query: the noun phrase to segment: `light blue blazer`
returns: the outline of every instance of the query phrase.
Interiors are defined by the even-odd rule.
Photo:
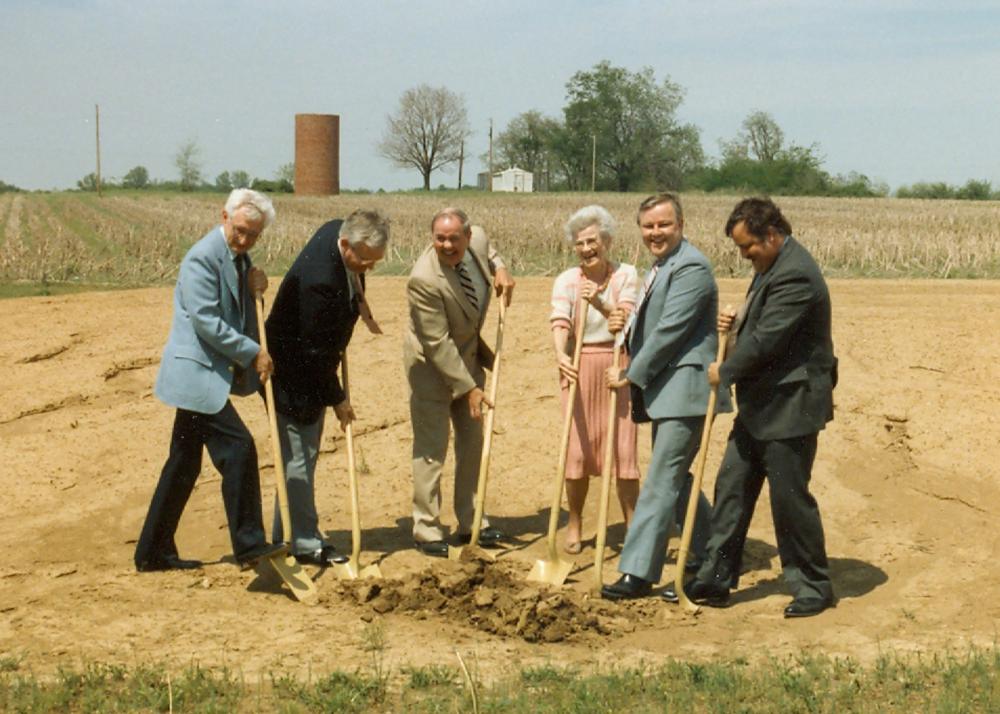
[[[718,305],[717,288],[708,259],[685,239],[671,252],[657,273],[648,295],[640,306],[629,336],[630,363],[626,375],[633,385],[633,401],[639,396],[642,403],[632,406],[635,414],[642,405],[651,420],[706,415],[710,387],[707,378],[707,366],[715,360],[718,343],[716,328]],[[719,389],[717,412],[732,411],[728,391]]]
[[[250,365],[260,350],[253,297],[248,293],[241,311],[236,269],[221,226],[217,226],[194,245],[183,258],[174,294],[172,327],[163,353],[155,388],[155,396],[168,405],[205,414],[216,414],[226,405],[230,392],[241,395],[251,394],[259,388],[259,379]]]

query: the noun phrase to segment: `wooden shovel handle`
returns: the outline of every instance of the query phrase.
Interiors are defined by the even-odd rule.
[[[549,561],[558,559],[556,536],[561,505],[568,451],[579,378],[577,377],[569,386],[560,446],[558,467],[552,485],[552,498],[547,539]],[[573,360],[573,366],[578,372],[581,358],[583,337],[589,303],[582,298],[578,300],[576,314],[578,318],[576,327]]]
[[[285,542],[292,542],[292,527],[289,509],[283,460],[281,452],[272,380],[269,378],[264,385],[266,405],[269,418],[270,436],[272,447],[276,488],[283,533]],[[263,351],[268,352],[266,330],[264,320],[264,299],[262,294],[258,294],[255,302],[256,306],[255,310],[260,344]]]
[[[601,492],[598,507],[598,519],[595,548],[594,591],[598,593],[603,585],[603,568],[606,539],[611,478],[614,462],[616,439],[618,388],[610,390],[608,419],[605,439],[601,478]],[[616,340],[613,353],[613,369],[617,372],[620,367],[620,358],[623,346]]]
[[[675,589],[681,604],[690,612],[697,612],[699,608],[688,599],[683,589],[685,569],[694,527],[710,438],[717,403],[718,385],[710,391],[699,450],[695,464],[692,485],[686,509],[683,529],[678,554],[674,579]],[[724,361],[727,344],[728,331],[719,331],[716,361],[719,365]]]

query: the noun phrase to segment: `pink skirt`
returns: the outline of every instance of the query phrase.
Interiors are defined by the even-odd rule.
[[[602,469],[611,393],[606,385],[605,372],[613,363],[613,347],[611,343],[583,345],[579,371],[579,385],[574,406],[574,414],[567,457],[565,479],[579,479],[588,476],[600,476]],[[630,402],[629,387],[617,389],[616,439],[612,474],[621,479],[639,479],[636,457],[637,425],[630,419]],[[569,383],[562,379],[562,414],[565,415]],[[628,367],[628,357],[622,354],[621,368]]]

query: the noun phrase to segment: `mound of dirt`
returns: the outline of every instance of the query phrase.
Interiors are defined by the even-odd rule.
[[[431,561],[426,570],[408,574],[402,578],[377,581],[343,581],[338,592],[331,592],[327,598],[348,597],[369,608],[372,614],[405,613],[420,619],[439,617],[451,622],[462,621],[479,630],[503,637],[523,639],[528,642],[557,642],[580,639],[587,635],[619,635],[634,631],[639,620],[651,617],[648,608],[622,607],[570,590],[557,590],[541,584],[525,584],[521,570],[505,562],[493,562],[482,557],[456,561]]]

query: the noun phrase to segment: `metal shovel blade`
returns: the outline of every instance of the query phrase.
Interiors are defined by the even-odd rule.
[[[562,586],[570,573],[574,567],[574,563],[557,557],[556,558],[542,559],[538,559],[526,579],[530,581],[545,583],[555,586]]]
[[[338,579],[349,580],[372,578],[377,578],[381,579],[384,577],[378,565],[372,564],[361,568],[357,560],[352,559],[347,562],[331,565],[335,575]]]
[[[286,553],[276,555],[258,562],[258,568],[263,566],[265,562],[270,565],[288,587],[297,600],[306,604],[315,604],[319,598],[315,585],[295,558]]]
[[[449,546],[448,555],[448,559],[452,561],[463,561],[472,562],[477,561],[492,562],[496,562],[496,556],[492,553],[477,545],[470,544],[462,546]]]

